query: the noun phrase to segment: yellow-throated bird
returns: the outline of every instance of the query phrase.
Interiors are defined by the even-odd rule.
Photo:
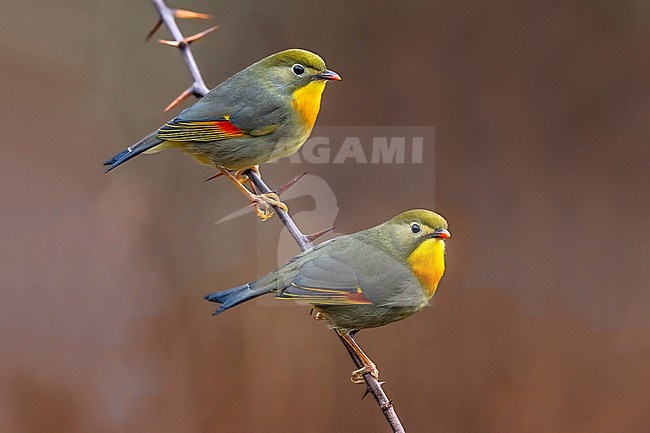
[[[365,366],[352,374],[352,382],[363,383],[363,374],[370,373],[377,379],[378,372],[374,364],[359,348],[352,337],[360,329],[376,327],[407,318],[423,309],[434,295],[445,270],[445,239],[450,237],[446,220],[436,213],[426,210],[412,210],[403,213],[380,225],[363,231],[334,238],[296,256],[280,268],[253,282],[227,290],[209,294],[204,299],[222,304],[216,311],[215,315],[246,301],[268,293],[275,293],[275,298],[294,300],[311,304],[317,312],[317,318],[324,319],[351,345]]]
[[[327,81],[340,81],[340,75],[327,69],[322,58],[311,52],[299,49],[290,49],[269,56],[239,72],[213,89],[197,102],[184,110],[175,118],[141,140],[105,162],[109,171],[141,153],[153,153],[172,148],[177,148],[193,156],[200,162],[217,168],[233,182],[252,201],[257,204],[258,215],[264,219],[272,214],[269,205],[277,205],[286,208],[275,194],[254,194],[241,185],[241,177],[233,174],[289,155],[297,151],[310,135],[320,109],[321,97]]]

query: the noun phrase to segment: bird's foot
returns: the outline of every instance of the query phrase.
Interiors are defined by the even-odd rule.
[[[249,181],[249,179],[245,172],[247,169],[245,170],[239,170],[234,173],[234,177],[242,184],[244,184]]]
[[[316,312],[313,318],[313,319],[318,321],[327,320],[327,318],[324,314],[320,312]]]
[[[288,208],[280,199],[278,195],[274,193],[265,193],[263,194],[252,194],[250,198],[253,203],[254,203],[257,216],[264,221],[270,218],[274,214],[273,205],[287,212]]]
[[[235,171],[234,175],[237,180],[242,184],[248,181],[249,177],[244,173],[249,170],[255,173],[259,176],[261,176],[259,165],[256,165],[249,168]]]
[[[362,368],[352,372],[351,381],[356,384],[364,384],[365,381],[363,376],[368,373],[377,380],[379,380],[379,372],[374,363],[372,364],[366,365]]]

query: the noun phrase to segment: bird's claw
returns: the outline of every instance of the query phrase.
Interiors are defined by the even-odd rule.
[[[365,382],[364,375],[369,373],[371,376],[377,380],[379,380],[379,372],[375,365],[371,364],[372,365],[365,365],[363,368],[353,371],[351,378],[351,381],[356,384],[364,384]]]
[[[265,193],[263,194],[257,194],[252,196],[252,200],[255,206],[255,210],[258,217],[264,221],[270,218],[274,213],[273,206],[277,207],[287,212],[288,208],[280,199],[277,194],[273,193]]]
[[[246,170],[239,170],[234,173],[235,178],[242,184],[243,184],[249,181],[249,178],[245,173]]]
[[[262,176],[258,165],[245,169],[241,170],[237,170],[234,174],[238,181],[243,184],[249,180],[249,178],[246,173],[249,170],[256,173],[258,176]]]

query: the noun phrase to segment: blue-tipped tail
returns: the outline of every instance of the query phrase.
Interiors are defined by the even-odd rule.
[[[203,298],[209,301],[223,304],[211,315],[215,316],[228,309],[247,301],[270,292],[271,290],[263,286],[257,288],[255,283],[250,283],[245,285],[222,291],[209,294]]]
[[[111,166],[104,172],[107,173],[123,163],[136,156],[162,143],[162,140],[158,139],[155,131],[137,143],[131,146],[104,162],[104,165]]]

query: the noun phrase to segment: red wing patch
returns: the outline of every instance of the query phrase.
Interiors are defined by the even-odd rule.
[[[339,289],[331,289],[300,286],[293,282],[286,289],[279,293],[276,297],[280,299],[290,299],[301,302],[313,304],[330,305],[370,305],[373,303],[366,298],[360,287]]]
[[[160,140],[169,141],[185,141],[206,142],[223,140],[233,138],[243,137],[247,135],[239,128],[231,123],[228,116],[220,119],[204,121],[186,121],[176,118],[166,124],[158,130],[157,136]]]

